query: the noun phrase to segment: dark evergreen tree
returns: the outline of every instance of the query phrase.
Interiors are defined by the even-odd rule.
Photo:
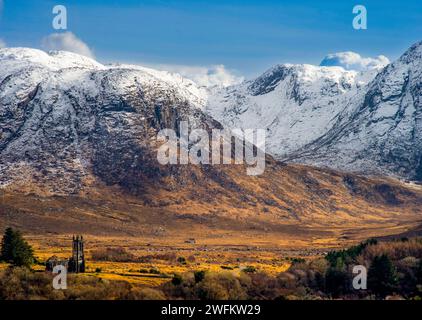
[[[5,231],[3,238],[2,237],[1,248],[0,261],[4,261],[7,262],[12,260],[12,245],[14,237],[15,237],[13,229],[9,227]]]
[[[16,266],[23,266],[30,267],[35,261],[32,248],[23,238],[19,231],[15,230],[11,228],[7,228],[4,234],[1,245],[2,245],[1,250],[0,261],[8,262]]]
[[[397,271],[389,257],[384,254],[383,255],[374,257],[374,258],[368,271],[368,289],[377,295],[383,297],[395,291],[398,282]]]
[[[330,295],[334,297],[338,297],[347,293],[350,289],[350,279],[348,274],[346,270],[346,266],[342,257],[338,257],[334,263],[328,269],[326,273],[325,280],[325,289]]]

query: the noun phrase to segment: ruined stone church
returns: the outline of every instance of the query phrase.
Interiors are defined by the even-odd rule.
[[[81,273],[85,272],[85,266],[84,245],[84,241],[82,236],[73,236],[72,245],[72,256],[68,259],[61,259],[56,256],[53,256],[48,259],[46,263],[46,271],[52,272],[55,266],[59,265],[63,265],[67,268],[68,272],[77,273]]]

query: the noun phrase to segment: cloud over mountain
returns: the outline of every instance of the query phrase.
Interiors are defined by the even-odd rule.
[[[77,37],[71,32],[66,32],[64,33],[57,33],[51,34],[46,37],[42,39],[41,46],[44,50],[55,50],[68,51],[72,52],[89,57],[90,58],[94,58],[94,54],[87,44]]]
[[[219,86],[224,87],[239,83],[243,81],[243,77],[235,75],[233,71],[229,70],[223,65],[201,66],[172,65],[164,65],[153,65],[153,67],[162,70],[164,70],[180,74],[180,75],[193,81],[200,86],[210,87],[215,86]]]
[[[352,70],[361,71],[381,68],[387,65],[390,61],[386,56],[380,55],[374,58],[368,57],[363,57],[359,54],[351,51],[342,52],[330,54],[325,57],[320,64],[320,66],[338,66],[342,67],[347,70]]]

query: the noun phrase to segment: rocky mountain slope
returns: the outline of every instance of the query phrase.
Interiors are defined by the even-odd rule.
[[[190,81],[167,73],[139,67],[117,66],[104,66],[88,58],[65,52],[55,52],[48,54],[37,49],[0,49],[0,185],[4,187],[18,184],[24,188],[29,185],[41,188],[44,192],[61,193],[76,193],[92,182],[93,174],[108,183],[123,183],[140,186],[143,180],[141,176],[159,174],[155,168],[157,164],[155,150],[149,146],[155,143],[157,132],[162,128],[177,128],[177,122],[188,119],[192,126],[204,128],[220,126],[217,122],[201,112],[194,103],[201,103],[200,90]]]
[[[246,128],[265,128],[267,132],[267,151],[276,156],[282,158],[324,134],[332,125],[340,105],[345,105],[350,99],[356,99],[365,93],[362,89],[371,77],[375,76],[376,70],[369,74],[352,71],[347,71],[340,67],[318,67],[310,65],[277,65],[266,72],[255,80],[245,82],[237,86],[227,88],[217,89],[210,94],[209,102],[206,110],[214,117],[229,127]]]
[[[421,111],[422,61],[421,55],[422,43],[418,43],[413,46],[399,59],[382,69],[375,68],[368,71],[347,71],[340,67],[319,67],[308,65],[277,65],[256,79],[236,86],[214,90],[206,110],[225,125],[243,128],[265,128],[267,132],[267,150],[278,159],[298,162],[367,174],[380,174],[421,181],[421,136],[420,115]]]
[[[300,150],[292,156],[300,161],[310,162],[317,165],[325,165],[331,167],[380,174],[387,173],[394,176],[413,180],[422,181],[422,42],[413,46],[396,61],[386,67],[368,84],[363,97],[348,109],[343,110],[338,115],[335,123],[325,134]]]

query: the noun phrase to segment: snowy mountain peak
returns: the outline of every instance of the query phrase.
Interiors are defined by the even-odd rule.
[[[359,56],[349,54],[333,55],[330,59],[341,58],[349,64],[357,63],[365,67],[363,71],[347,70],[341,66],[283,65],[276,65],[254,80],[219,91],[210,98],[207,109],[210,114],[228,127],[253,128],[264,128],[267,132],[267,151],[279,159],[301,162],[349,171],[363,172],[367,174],[385,174],[408,179],[422,180],[422,42],[419,42],[406,51],[398,60],[386,66],[369,67],[378,61],[363,59]],[[378,57],[379,62],[385,62],[385,59]]]
[[[297,84],[301,83],[309,86],[314,85],[321,89],[325,81],[329,82],[345,84],[344,89],[350,88],[358,74],[356,71],[347,71],[340,67],[323,67],[306,64],[300,64],[296,65],[288,64],[281,64],[273,67],[251,82],[248,88],[253,95],[259,95],[266,94],[274,90],[276,86],[290,76],[291,81]]]
[[[419,64],[422,60],[422,41],[421,41],[417,43],[416,43],[409,48],[400,58],[399,60],[404,63],[412,63],[419,62]]]
[[[61,69],[70,68],[83,68],[100,70],[105,68],[103,65],[90,58],[70,52],[62,51],[55,51],[45,52],[37,49],[25,48],[4,48],[0,50],[0,60],[2,64],[9,62],[10,63],[16,62],[22,65],[26,63],[37,65],[56,71]]]
[[[10,75],[14,75],[14,79],[18,88],[22,89],[22,86],[33,88],[37,84],[50,79],[62,87],[73,88],[78,87],[83,91],[97,91],[98,84],[93,79],[98,78],[103,78],[110,82],[110,87],[123,93],[131,92],[139,84],[146,84],[151,85],[155,83],[157,87],[177,92],[185,99],[199,108],[204,108],[206,97],[206,89],[197,87],[191,80],[183,78],[178,74],[160,71],[140,66],[120,64],[104,65],[88,57],[65,51],[55,51],[45,52],[40,50],[28,48],[5,48],[0,50],[0,83]],[[0,95],[8,95],[10,90],[0,92]]]
[[[216,119],[229,127],[250,128],[266,128],[269,139],[267,150],[277,156],[284,156],[324,134],[335,121],[335,115],[341,111],[352,97],[364,94],[363,88],[375,76],[376,71],[359,72],[346,70],[341,67],[323,67],[304,64],[300,65],[283,64],[274,66],[256,79],[215,92],[210,96],[206,110]]]

